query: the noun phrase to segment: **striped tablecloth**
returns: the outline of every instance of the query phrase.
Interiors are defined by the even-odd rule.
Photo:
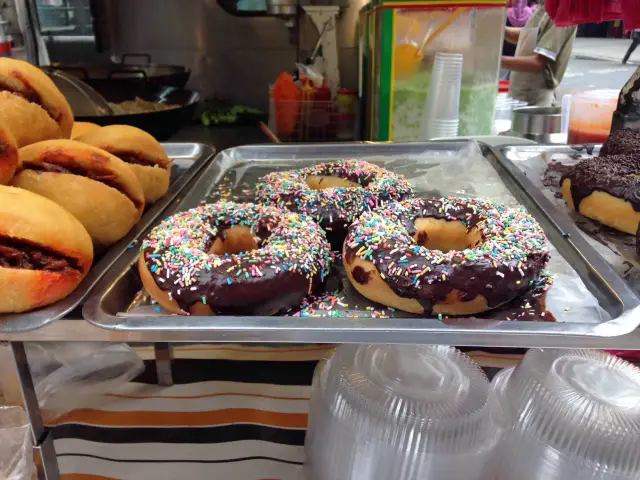
[[[138,480],[201,479],[300,480],[304,454],[303,447],[307,416],[309,391],[314,369],[318,361],[332,350],[332,346],[317,345],[276,347],[237,345],[192,345],[175,347],[173,366],[174,386],[166,387],[157,386],[152,348],[137,348],[147,367],[145,373],[117,391],[100,398],[86,408],[73,411],[49,423],[54,427],[55,444],[63,480],[94,480],[127,479]],[[504,355],[482,352],[470,352],[482,366],[499,368],[517,363],[520,354]]]

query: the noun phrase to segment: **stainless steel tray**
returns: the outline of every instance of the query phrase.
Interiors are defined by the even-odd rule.
[[[434,318],[339,318],[327,317],[307,318],[279,316],[266,317],[252,316],[182,316],[158,314],[131,315],[127,313],[141,287],[136,267],[137,251],[126,251],[94,289],[83,310],[83,317],[95,326],[110,330],[115,335],[131,332],[141,341],[148,339],[172,341],[236,341],[303,342],[441,343],[463,345],[521,346],[572,346],[575,339],[592,337],[621,335],[633,330],[639,299],[602,258],[580,237],[571,221],[556,210],[540,192],[536,190],[514,165],[488,146],[481,145],[482,152],[512,193],[539,221],[559,253],[570,262],[600,304],[615,320],[602,323],[569,323],[472,320],[446,324]],[[408,157],[428,152],[438,156],[438,162],[447,162],[466,142],[439,142],[408,144],[345,144],[241,147],[225,151],[184,192],[174,212],[192,208],[207,200],[211,191],[239,192],[253,185],[259,176],[276,169],[288,169],[325,160],[350,157],[377,158],[388,168],[412,177],[408,167],[424,172],[430,165],[412,163]]]
[[[40,328],[55,320],[65,316],[80,304],[100,279],[114,264],[122,254],[128,250],[136,251],[134,243],[154,222],[167,206],[174,200],[176,196],[199,171],[204,167],[216,151],[209,145],[193,143],[167,143],[163,145],[172,160],[170,186],[167,194],[149,208],[130,232],[122,239],[111,247],[97,259],[87,276],[70,295],[58,302],[37,310],[21,314],[0,314],[0,333],[14,333],[23,332]]]

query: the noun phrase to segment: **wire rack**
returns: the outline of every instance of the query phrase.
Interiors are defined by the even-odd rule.
[[[269,127],[283,142],[317,142],[334,141],[339,139],[339,129],[341,117],[338,113],[337,103],[332,101],[297,100],[289,101],[271,99],[269,111]]]

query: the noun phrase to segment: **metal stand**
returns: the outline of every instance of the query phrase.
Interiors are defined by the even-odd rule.
[[[15,365],[24,404],[31,427],[34,449],[34,451],[39,457],[36,463],[38,471],[38,478],[41,480],[59,480],[60,476],[53,440],[49,434],[49,430],[45,426],[42,417],[27,357],[25,346],[23,342],[11,342],[11,347],[13,354]]]
[[[154,344],[155,362],[156,362],[157,380],[159,386],[173,386],[172,370],[173,350],[171,344],[164,342],[159,342]]]

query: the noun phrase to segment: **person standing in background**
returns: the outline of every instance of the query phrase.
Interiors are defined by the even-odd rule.
[[[507,10],[506,26],[519,28],[524,27],[527,22],[532,16],[535,6],[529,6],[527,0],[513,0]],[[502,54],[506,56],[514,56],[516,46],[513,44],[505,40],[503,43],[503,47]]]
[[[554,102],[554,91],[560,83],[563,77],[570,58],[577,30],[576,26],[566,27],[557,27],[546,13],[544,9],[544,2],[540,0],[534,13],[526,24],[526,29],[509,27],[505,27],[505,40],[517,45],[515,57],[502,56],[501,68],[511,71],[509,95],[516,99],[524,101],[533,106],[551,106]],[[537,34],[535,42],[520,33],[526,32],[530,33],[537,27]]]
[[[631,33],[631,40],[632,42],[627,51],[622,61],[622,64],[626,64],[632,54],[640,43],[640,29],[634,29]]]

